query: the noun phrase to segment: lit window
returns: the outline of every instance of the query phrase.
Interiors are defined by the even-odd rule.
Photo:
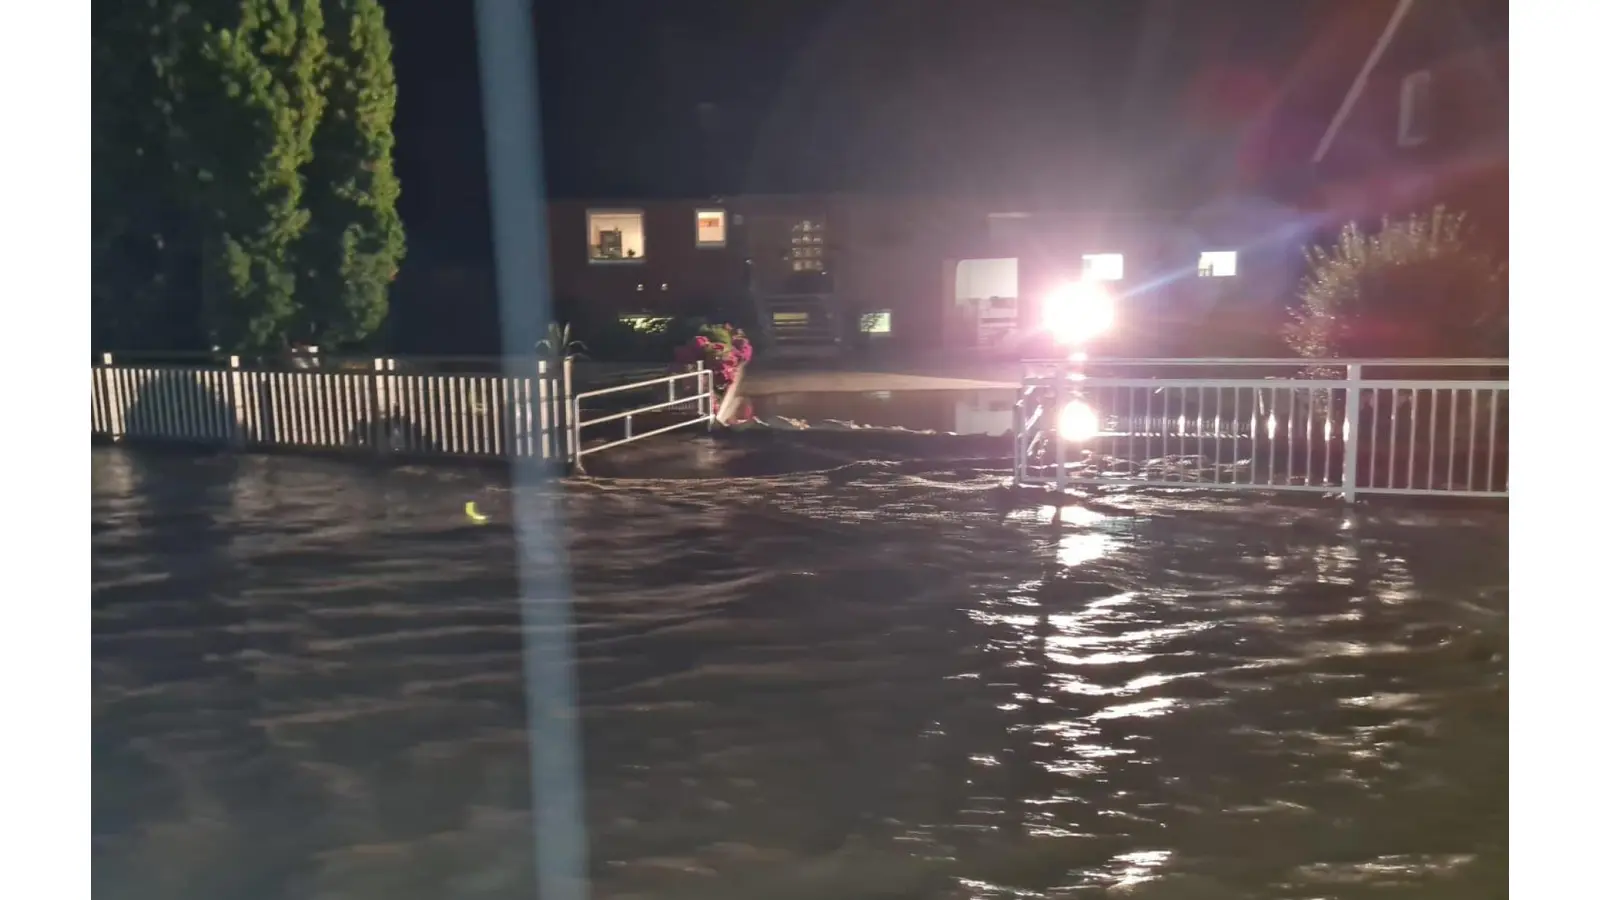
[[[588,234],[589,258],[591,262],[642,262],[645,256],[644,214],[638,211],[600,211],[590,210],[588,214]]]
[[[891,333],[891,313],[887,310],[879,310],[862,315],[859,324],[860,331],[869,334],[887,335]]]
[[[812,271],[821,272],[825,270],[825,239],[826,231],[825,222],[818,220],[802,219],[791,225],[791,248],[789,256],[793,271],[798,272]]]
[[[1107,281],[1115,281],[1123,279],[1123,254],[1111,253],[1101,254],[1086,254],[1083,258],[1083,277],[1087,279]]]
[[[1428,139],[1430,130],[1432,81],[1430,71],[1422,70],[1407,75],[1402,81],[1400,90],[1398,144],[1403,147],[1420,145]]]
[[[774,326],[780,328],[787,327],[791,328],[804,327],[809,324],[809,313],[802,311],[790,311],[788,312],[773,312],[772,319]]]
[[[660,333],[664,331],[670,322],[669,318],[647,314],[625,314],[618,317],[619,322],[637,331],[649,333]]]
[[[701,247],[726,247],[726,211],[718,209],[703,209],[696,212],[696,246]]]
[[[1232,277],[1236,275],[1237,269],[1237,251],[1203,251],[1199,258],[1198,273],[1199,277]]]

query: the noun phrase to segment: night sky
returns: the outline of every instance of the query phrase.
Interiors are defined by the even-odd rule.
[[[612,198],[838,190],[979,193],[1072,201],[1105,182],[1109,166],[1157,192],[1264,113],[1306,52],[1318,16],[1339,0],[596,0],[538,0],[536,8],[548,191],[556,197]],[[487,195],[471,1],[391,3],[400,98],[395,132],[412,260],[475,262],[489,258]],[[1386,16],[1390,4],[1360,0]]]

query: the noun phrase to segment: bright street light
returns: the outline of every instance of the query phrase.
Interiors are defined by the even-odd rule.
[[[1075,399],[1067,403],[1058,414],[1057,431],[1060,439],[1072,443],[1083,443],[1097,436],[1100,431],[1098,416],[1094,409],[1084,401]]]
[[[1043,305],[1043,323],[1061,344],[1081,345],[1109,331],[1114,322],[1114,302],[1108,291],[1096,281],[1088,280],[1065,284],[1045,297]]]

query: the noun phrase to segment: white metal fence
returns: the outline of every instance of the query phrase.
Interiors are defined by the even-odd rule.
[[[664,378],[651,378],[584,393],[582,398],[595,398],[666,385],[670,402],[601,414],[580,423],[571,361],[525,361],[500,372],[497,360],[318,360],[314,369],[296,361],[263,366],[245,365],[235,356],[225,366],[119,361],[107,353],[92,368],[92,433],[97,439],[179,443],[246,449],[301,449],[431,457],[530,458],[567,463],[594,451],[710,419],[710,372],[702,369]],[[633,416],[693,403],[696,418],[634,435]],[[577,446],[584,427],[620,420],[625,437],[582,450]],[[695,385],[694,393],[676,397],[682,384]]]
[[[1030,361],[1013,411],[1014,481],[1019,486],[1119,485],[1176,486],[1338,493],[1346,499],[1381,494],[1506,497],[1508,480],[1509,364],[1506,360],[1194,360]]]
[[[713,373],[697,362],[693,370],[576,394],[572,400],[572,432],[573,464],[581,472],[583,456],[674,430],[697,425],[709,428],[715,423]],[[583,402],[641,392],[665,393],[665,400],[646,399],[644,405],[615,410],[593,410],[597,415],[585,418]],[[583,429],[620,423],[621,436],[585,447],[583,443]],[[636,418],[656,415],[655,428],[635,433]],[[680,414],[692,405],[692,418],[673,420],[674,414]]]

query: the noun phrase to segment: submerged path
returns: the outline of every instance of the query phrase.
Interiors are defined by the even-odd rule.
[[[1047,897],[1495,897],[1505,895],[1507,784],[1505,515],[1362,513],[1249,498],[1127,497],[1051,511],[997,507],[997,474],[867,464],[812,474],[682,480],[582,480],[562,487],[560,531],[573,577],[596,898]],[[98,448],[94,456],[94,879],[108,895],[131,899],[528,897],[529,796],[510,498],[494,475],[420,468],[383,470],[298,458],[183,458]],[[461,512],[474,499],[493,521],[474,528]]]

